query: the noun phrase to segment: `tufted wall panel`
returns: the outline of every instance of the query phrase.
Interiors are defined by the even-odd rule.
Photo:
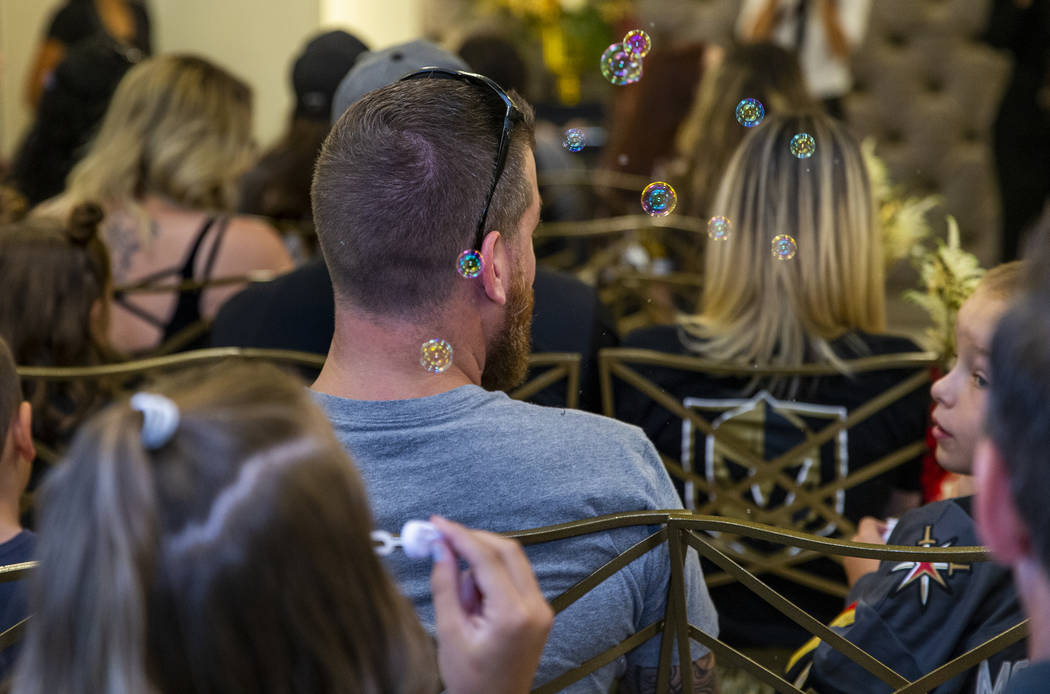
[[[991,147],[992,128],[1011,66],[1008,58],[978,40],[988,16],[989,0],[874,0],[866,42],[854,56],[855,91],[845,101],[846,118],[859,136],[875,136],[878,155],[884,159],[894,180],[915,192],[936,192],[944,197],[943,207],[931,213],[934,219],[945,212],[953,214],[960,223],[964,247],[978,254],[986,267],[998,261],[1000,215],[998,190]]]

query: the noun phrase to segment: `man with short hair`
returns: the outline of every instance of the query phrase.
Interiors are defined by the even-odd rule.
[[[1003,317],[992,341],[985,435],[978,445],[975,463],[976,487],[976,520],[980,536],[998,561],[1011,566],[1021,602],[1029,619],[1028,662],[1014,663],[1012,673],[1000,673],[997,679],[1010,680],[1005,691],[1010,694],[1047,691],[1050,680],[1050,503],[1050,465],[1047,458],[1050,444],[1050,283],[1044,278]],[[1050,243],[1044,237],[1041,255],[1030,262],[1032,275],[1045,273],[1050,254]],[[1050,235],[1050,226],[1043,224],[1042,235]]]
[[[655,451],[637,428],[595,415],[516,402],[497,390],[518,384],[526,372],[536,264],[531,242],[540,207],[533,154],[532,108],[487,79],[451,70],[431,69],[370,92],[352,104],[332,130],[319,158],[313,185],[313,206],[320,244],[332,278],[336,306],[335,333],[327,361],[313,389],[365,479],[378,527],[396,532],[406,520],[436,514],[498,532],[537,527],[619,512],[680,508],[679,499]],[[556,619],[535,683],[543,685],[664,617],[670,566],[666,544],[633,561],[564,610]],[[528,553],[547,599],[557,596],[652,533],[652,528],[634,526],[528,547]],[[654,692],[660,645],[659,636],[568,687],[568,692],[608,692],[615,679],[626,692]],[[717,620],[694,553],[688,553],[685,571],[689,621],[711,635],[717,634]],[[388,564],[427,626],[434,625],[425,565],[397,555]],[[691,669],[696,692],[714,687],[713,654],[694,642]]]

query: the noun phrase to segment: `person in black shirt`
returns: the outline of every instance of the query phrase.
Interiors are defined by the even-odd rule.
[[[711,213],[729,219],[729,234],[708,240],[705,256],[705,281],[698,314],[683,319],[679,325],[644,328],[625,337],[624,346],[697,356],[741,366],[762,365],[791,368],[813,363],[839,367],[842,374],[818,379],[788,378],[765,381],[651,367],[640,370],[685,406],[707,408],[705,419],[761,421],[759,457],[769,460],[801,443],[805,427],[817,432],[915,373],[909,368],[849,374],[842,362],[868,356],[920,351],[911,340],[886,334],[882,258],[869,180],[858,143],[840,124],[820,113],[769,116],[746,137],[729,163]],[[812,466],[786,469],[803,489],[824,486],[923,438],[930,399],[924,388],[920,387],[822,446]],[[708,477],[709,482],[742,479],[749,471],[709,446],[678,417],[619,380],[615,401],[617,418],[641,426],[664,455]],[[800,646],[807,633],[736,583],[712,589],[726,641],[742,645]],[[854,524],[866,515],[891,516],[920,503],[921,458],[916,459],[833,496],[836,511]],[[768,582],[816,617],[830,620],[841,608],[838,598],[772,576]],[[835,522],[800,512],[790,523],[797,529],[831,536],[844,532]],[[745,492],[746,500],[771,511],[786,503],[791,490],[777,488],[768,494],[757,487]],[[827,559],[806,569],[844,584],[841,568]],[[816,144],[809,157],[801,156],[793,138],[804,133]]]
[[[332,100],[336,89],[359,55],[367,50],[367,46],[358,39],[344,31],[330,31],[312,38],[293,64],[292,81],[297,100],[286,132],[274,146],[266,152],[241,181],[239,211],[244,214],[262,215],[271,219],[312,226],[310,190],[314,163],[329,129],[329,122]]]
[[[48,27],[45,38],[37,52],[26,83],[26,102],[31,108],[35,109],[56,68],[64,59],[71,48],[81,41],[99,35],[105,35],[139,53],[138,59],[152,54],[151,25],[148,11],[142,0],[68,0],[65,4],[54,13]]]

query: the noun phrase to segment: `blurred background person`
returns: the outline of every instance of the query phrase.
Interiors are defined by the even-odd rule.
[[[310,191],[314,164],[322,144],[330,129],[330,114],[335,90],[358,56],[367,50],[367,46],[357,38],[344,31],[331,31],[316,36],[309,41],[294,62],[291,73],[295,104],[286,130],[275,145],[267,151],[241,181],[239,212],[247,214],[259,215],[300,228],[304,235],[312,230]],[[307,249],[312,250],[316,246],[311,243]]]
[[[26,102],[31,109],[36,108],[56,69],[73,47],[81,41],[100,35],[104,35],[147,56],[152,53],[150,17],[145,3],[140,0],[68,0],[55,12],[50,22],[43,41],[38,48],[26,80],[25,94]]]
[[[247,84],[202,57],[170,55],[147,60],[133,68],[119,84],[98,134],[86,156],[71,173],[64,194],[43,206],[42,214],[59,214],[83,201],[102,201],[106,214],[104,237],[110,250],[115,284],[171,284],[193,280],[205,282],[215,277],[243,276],[253,271],[284,272],[292,267],[292,260],[273,227],[259,219],[234,215],[239,179],[255,160],[251,134],[252,96]],[[110,317],[110,342],[119,350],[133,355],[176,343],[183,347],[192,345],[225,300],[239,289],[238,284],[218,287],[130,295],[115,294]]]
[[[80,41],[66,51],[64,59],[57,65],[39,99],[33,123],[21,142],[13,160],[10,181],[34,206],[62,192],[68,175],[77,162],[83,157],[105,113],[116,87],[125,74],[138,60],[141,54],[105,34],[97,34]]]
[[[744,98],[755,98],[763,104],[768,114],[782,113],[812,108],[817,104],[808,94],[796,56],[789,51],[767,41],[736,46],[730,49],[705,72],[697,90],[691,109],[678,131],[676,146],[678,157],[676,166],[684,183],[680,190],[684,199],[681,203],[688,215],[706,218],[720,214],[711,207],[728,162],[749,131],[736,121],[734,114],[738,102]]]
[[[861,44],[866,33],[872,0],[743,0],[736,24],[736,37],[745,42],[771,41],[797,53],[809,91],[814,97],[823,101],[828,112],[837,117],[843,116],[842,99],[852,88],[852,78],[849,62],[851,53]]]
[[[1050,198],[1050,176],[1047,171],[1050,160],[1050,4],[1044,0],[993,0],[984,39],[993,46],[1008,52],[1014,62],[994,127],[994,146],[996,174],[998,178],[1002,213],[1002,260],[1017,258],[1025,232],[1037,219]]]

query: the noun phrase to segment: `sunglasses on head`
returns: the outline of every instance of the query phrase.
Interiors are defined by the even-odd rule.
[[[426,67],[402,77],[400,81],[419,79],[451,79],[481,86],[489,90],[499,98],[506,107],[492,181],[478,226],[474,243],[474,250],[480,250],[484,235],[486,218],[496,187],[504,169],[514,122],[521,120],[522,115],[505,91],[493,80],[480,74],[437,67]]]

